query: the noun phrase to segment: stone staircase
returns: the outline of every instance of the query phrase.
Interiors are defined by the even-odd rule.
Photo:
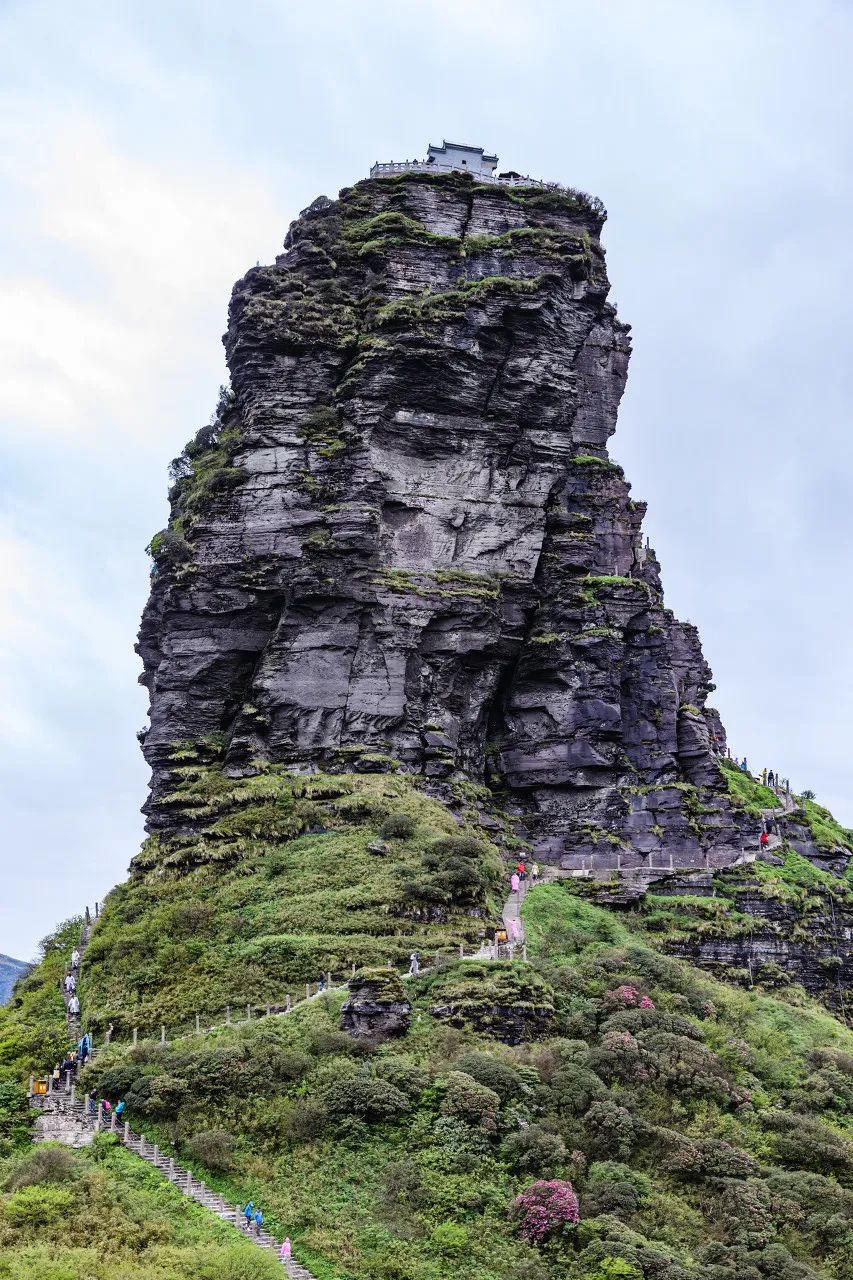
[[[123,1126],[116,1124],[115,1115],[105,1124],[101,1108],[95,1113],[90,1112],[84,1101],[77,1100],[73,1090],[31,1096],[31,1105],[38,1113],[38,1141],[52,1140],[79,1147],[91,1142],[97,1131],[112,1132],[126,1148],[155,1168],[184,1194],[237,1230],[259,1248],[275,1252],[277,1258],[282,1244],[266,1230],[245,1232],[242,1207],[229,1204],[225,1199],[143,1136],[133,1131],[127,1123]],[[315,1280],[311,1272],[293,1259],[279,1259],[283,1270],[293,1280]]]

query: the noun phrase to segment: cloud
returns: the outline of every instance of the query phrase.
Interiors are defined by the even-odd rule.
[[[169,435],[169,416],[161,412],[164,389],[206,369],[212,386],[222,379],[222,358],[218,339],[225,325],[224,305],[232,280],[259,256],[274,253],[282,221],[263,182],[250,173],[196,164],[182,172],[123,154],[98,122],[84,113],[67,117],[31,102],[19,101],[5,108],[0,135],[3,180],[16,186],[16,198],[4,215],[6,243],[39,244],[42,253],[19,264],[10,255],[0,267],[0,374],[6,387],[7,429],[59,436],[92,446],[118,431],[133,440],[156,445]],[[32,122],[27,136],[16,132],[13,121],[23,116]],[[27,154],[34,150],[39,164],[27,164]]]

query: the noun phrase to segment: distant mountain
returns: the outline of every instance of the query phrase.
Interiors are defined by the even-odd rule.
[[[14,982],[28,967],[26,963],[0,953],[0,1004],[6,1003],[10,998]]]

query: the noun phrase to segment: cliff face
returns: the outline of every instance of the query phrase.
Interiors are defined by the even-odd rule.
[[[234,391],[222,397],[217,418],[175,462],[170,529],[154,539],[155,572],[138,643],[152,710],[143,750],[153,770],[149,826],[166,832],[181,822],[165,800],[176,755],[218,757],[229,775],[252,770],[253,759],[283,762],[296,769],[383,769],[391,759],[441,785],[454,776],[486,783],[498,793],[541,859],[578,868],[723,865],[739,854],[743,842],[716,759],[724,734],[716,714],[704,707],[711,677],[695,630],[664,608],[657,561],[641,535],[643,508],[606,452],[627,375],[630,336],[609,303],[598,202],[570,193],[479,185],[465,175],[405,175],[359,183],[333,202],[320,198],[293,224],[276,264],[252,269],[234,288],[225,340]]]

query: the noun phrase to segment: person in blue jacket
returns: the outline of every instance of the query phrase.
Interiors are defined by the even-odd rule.
[[[263,1223],[263,1216],[261,1210],[257,1209],[254,1214],[254,1223],[256,1236],[260,1235]]]
[[[250,1230],[254,1209],[253,1201],[251,1199],[246,1205],[243,1211],[247,1233]]]

